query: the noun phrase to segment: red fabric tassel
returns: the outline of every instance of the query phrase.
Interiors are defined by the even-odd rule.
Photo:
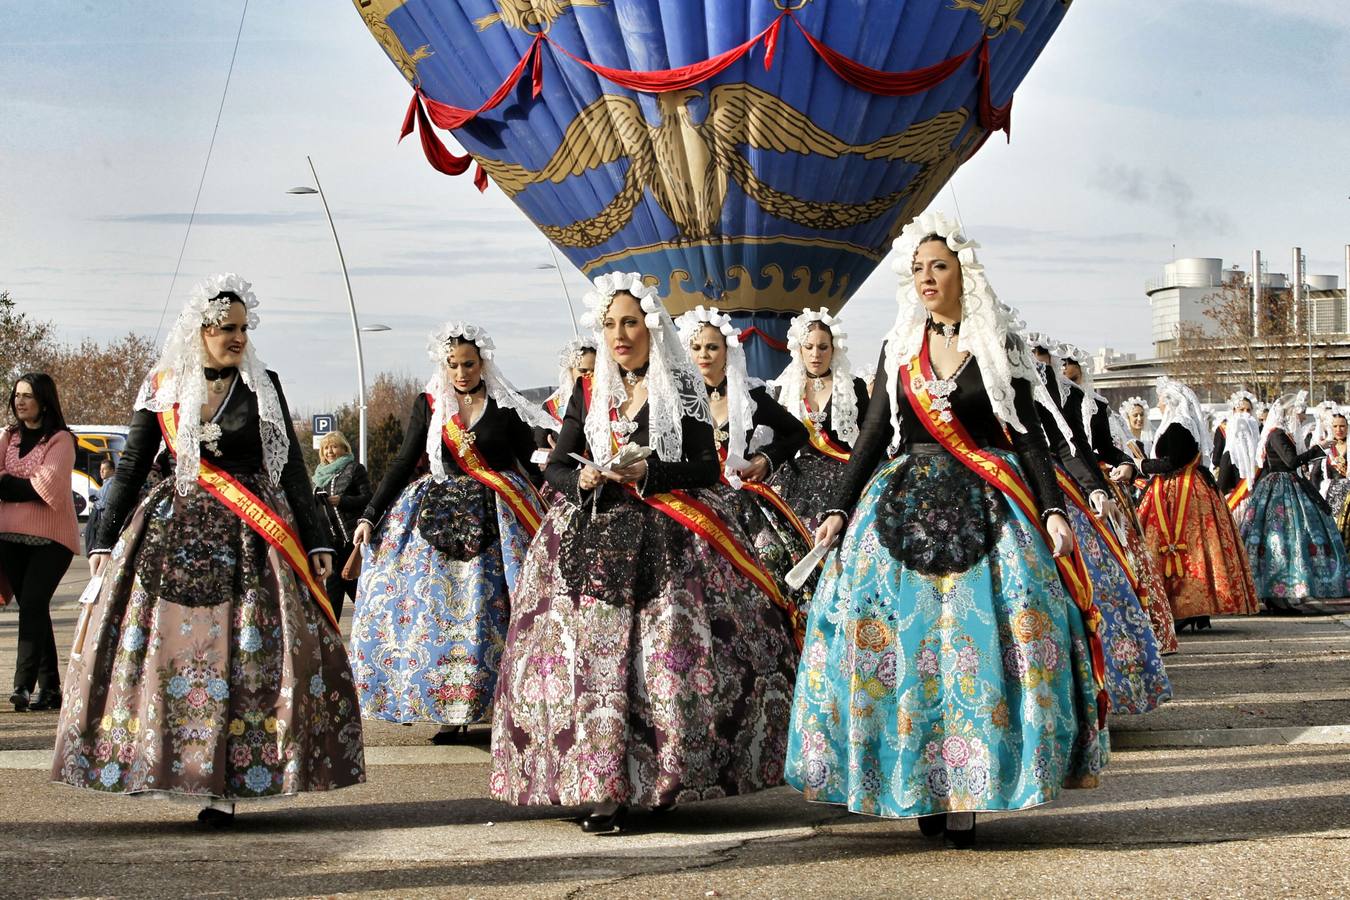
[[[780,15],[772,24],[765,38],[765,48],[764,67],[766,71],[770,70],[773,64],[777,49],[780,35],[783,16]]]
[[[990,82],[991,72],[989,56],[989,42],[987,36],[982,40],[979,50],[979,68],[978,72],[979,88],[978,110],[980,123],[991,134],[996,131],[1004,131],[1010,143],[1010,126],[1012,99],[1002,107],[994,107],[992,103]]]
[[[685,89],[700,84],[723,71],[746,55],[755,45],[776,31],[787,12],[783,13],[768,27],[744,43],[700,63],[672,69],[642,72],[604,67],[577,56],[555,42],[549,41],[554,48],[594,73],[620,86],[647,93],[662,93]]]
[[[752,336],[757,338],[773,349],[780,352],[787,352],[788,348],[786,342],[778,340],[769,335],[754,325],[750,325],[740,331],[739,338],[742,342],[748,337]]]
[[[542,54],[542,49],[537,43],[531,46],[531,50],[534,54],[534,59],[531,73],[532,91],[532,98],[538,98],[542,91],[543,83]]]
[[[429,162],[436,170],[448,175],[455,176],[463,174],[474,160],[467,154],[460,156],[452,153],[435,134],[423,105],[420,93],[415,92],[404,120],[399,140],[406,138],[413,131],[415,123],[425,156]]]
[[[966,60],[978,49],[978,45],[959,55],[926,67],[906,72],[887,72],[863,65],[826,46],[809,33],[794,15],[793,21],[811,46],[840,78],[851,85],[867,92],[883,96],[905,96],[920,93],[936,86],[955,73]]]
[[[480,164],[476,166],[474,178],[474,183],[480,193],[485,192],[489,184],[487,173]]]

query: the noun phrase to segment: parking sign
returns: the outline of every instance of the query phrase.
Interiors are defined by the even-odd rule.
[[[336,429],[336,418],[335,414],[329,413],[321,413],[312,416],[312,432],[314,436],[320,437],[329,433]]]

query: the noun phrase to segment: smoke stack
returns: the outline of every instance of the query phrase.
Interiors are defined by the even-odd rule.
[[[1263,313],[1263,285],[1260,250],[1254,250],[1252,261],[1252,336],[1257,338],[1261,336],[1262,328],[1261,321]],[[1350,245],[1347,245],[1347,266],[1350,266]],[[1350,267],[1346,270],[1350,273]]]
[[[1303,289],[1302,251],[1300,247],[1294,247],[1292,251],[1293,259],[1292,271],[1293,277],[1292,297],[1293,305],[1292,315],[1294,332],[1297,333],[1301,328]]]

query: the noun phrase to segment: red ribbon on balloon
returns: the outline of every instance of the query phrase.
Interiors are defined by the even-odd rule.
[[[494,93],[476,109],[466,109],[435,101],[416,87],[402,126],[400,141],[417,128],[425,155],[433,167],[447,175],[462,175],[473,162],[469,154],[457,155],[447,149],[430,125],[453,131],[502,103],[516,88],[527,69],[531,72],[532,97],[538,97],[542,90],[543,43],[599,76],[620,86],[647,93],[663,93],[686,89],[707,81],[747,55],[761,42],[765,47],[764,67],[770,69],[775,59],[784,18],[791,18],[810,46],[836,75],[853,87],[880,96],[909,96],[934,88],[951,76],[977,52],[978,120],[987,132],[981,144],[996,130],[1010,134],[1011,99],[1002,107],[993,106],[990,91],[989,37],[985,35],[967,51],[934,64],[907,72],[888,72],[867,66],[832,49],[812,35],[789,9],[784,11],[766,28],[742,44],[699,63],[670,69],[642,72],[606,67],[581,58],[552,40],[545,32],[537,33],[521,59]],[[473,178],[480,191],[487,189],[488,177],[480,165]]]
[[[757,338],[772,349],[781,352],[787,352],[788,347],[786,342],[778,340],[757,327],[758,326],[750,325],[740,331],[739,338],[743,343],[749,337],[753,336]]]

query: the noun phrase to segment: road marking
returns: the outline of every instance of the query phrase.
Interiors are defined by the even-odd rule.
[[[1131,731],[1111,730],[1110,737],[1112,750],[1171,748],[1214,748],[1271,745],[1312,744],[1350,744],[1350,725],[1330,725],[1326,726],[1290,726],[1212,729],[1147,730]]]

